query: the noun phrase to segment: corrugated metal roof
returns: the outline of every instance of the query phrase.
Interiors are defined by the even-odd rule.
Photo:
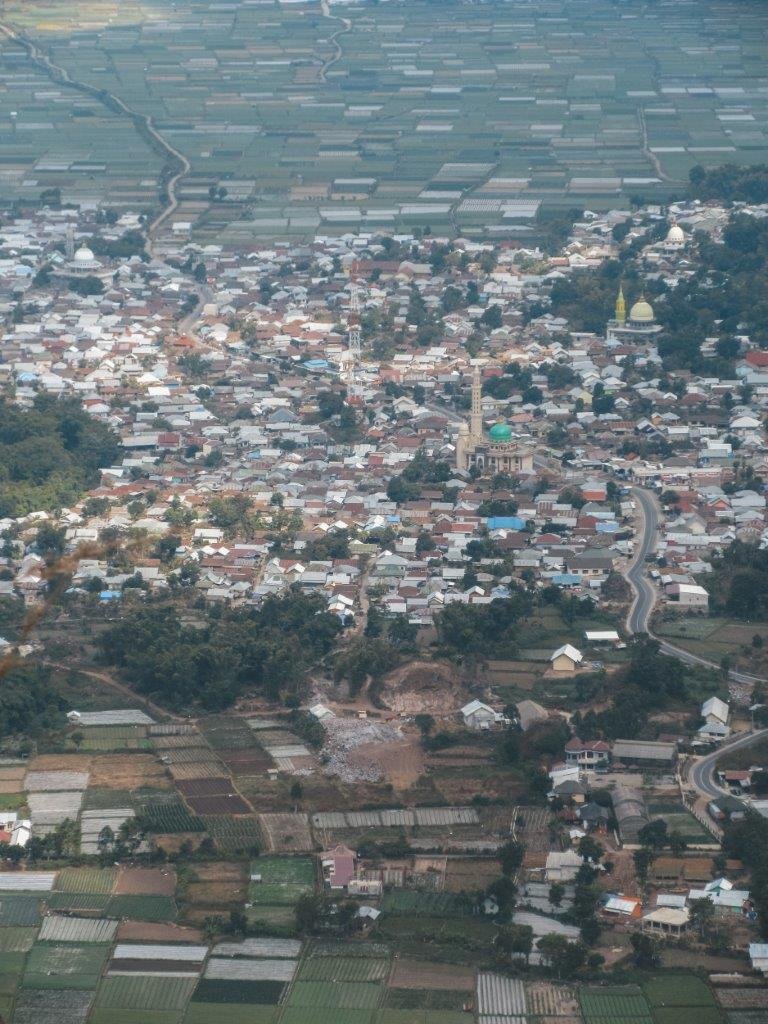
[[[293,960],[281,959],[251,959],[213,958],[209,962],[204,975],[207,979],[220,979],[250,981],[269,980],[288,982],[292,980],[296,972],[297,962]]]
[[[0,891],[27,891],[31,892],[52,890],[56,876],[56,872],[0,872]]]
[[[193,962],[203,962],[208,952],[207,946],[189,945],[143,944],[134,944],[124,943],[116,946],[113,956],[114,959],[145,959],[149,960],[160,959]]]
[[[78,713],[77,725],[82,727],[112,725],[155,725],[154,721],[150,716],[139,710],[113,710],[115,711],[83,712]]]
[[[500,1015],[504,1017],[523,1017],[526,1012],[525,990],[522,981],[491,973],[479,973],[477,980],[477,994],[478,1010],[481,1015]]]
[[[301,950],[301,942],[297,940],[272,938],[249,938],[239,942],[223,942],[216,945],[213,950],[214,956],[220,956],[282,958],[298,958]]]
[[[102,943],[111,942],[115,934],[118,922],[111,919],[95,919],[77,918],[62,916],[44,917],[39,936],[40,941],[77,942],[87,942]]]

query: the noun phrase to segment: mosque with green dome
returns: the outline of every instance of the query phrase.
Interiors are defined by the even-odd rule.
[[[473,371],[471,416],[469,423],[461,423],[456,445],[457,469],[468,471],[474,467],[484,476],[505,473],[512,475],[523,475],[533,472],[533,449],[514,438],[512,430],[508,424],[501,422],[494,424],[486,434],[483,426],[482,403],[482,384],[480,369],[477,365]]]

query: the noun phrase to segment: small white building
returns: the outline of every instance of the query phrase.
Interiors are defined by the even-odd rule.
[[[768,943],[749,943],[749,955],[752,969],[764,975],[768,975]]]
[[[565,644],[556,650],[550,657],[550,663],[554,672],[573,673],[583,660],[583,656],[581,652],[570,644]]]
[[[707,609],[708,605],[709,595],[705,588],[695,584],[673,583],[666,588],[667,595],[669,596],[670,600],[682,607],[690,608]]]
[[[573,850],[551,851],[547,856],[545,871],[546,882],[570,882],[574,880],[583,863],[583,858]]]
[[[315,717],[318,721],[322,721],[336,717],[333,711],[321,703],[318,703],[309,708],[309,713]]]
[[[474,731],[486,731],[491,729],[495,726],[504,722],[504,716],[497,712],[487,705],[478,700],[474,700],[461,708],[461,713],[465,727]]]
[[[727,725],[730,714],[729,704],[716,696],[713,696],[705,701],[702,705],[701,710],[701,715],[707,724]]]

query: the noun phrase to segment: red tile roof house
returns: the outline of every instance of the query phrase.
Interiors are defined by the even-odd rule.
[[[355,867],[356,855],[354,851],[341,844],[321,854],[321,861],[325,886],[333,890],[346,889],[350,880],[355,876]]]
[[[577,737],[572,737],[565,746],[566,760],[567,765],[577,765],[581,767],[594,767],[608,764],[610,756],[610,746],[606,741],[600,740],[583,741]]]

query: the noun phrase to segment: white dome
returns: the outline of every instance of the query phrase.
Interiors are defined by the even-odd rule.
[[[667,242],[674,243],[685,243],[685,234],[678,224],[673,224],[668,233],[666,239]]]
[[[92,263],[95,261],[95,256],[91,249],[86,246],[83,246],[77,250],[74,255],[74,262],[79,264]]]

